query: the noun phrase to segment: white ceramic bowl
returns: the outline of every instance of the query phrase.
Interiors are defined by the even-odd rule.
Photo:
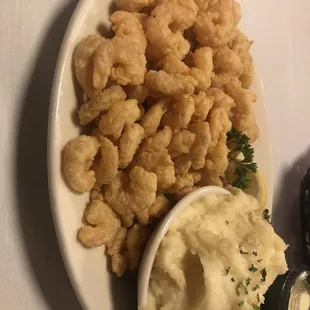
[[[230,192],[220,187],[214,186],[207,186],[199,189],[193,192],[185,197],[176,204],[172,209],[164,218],[157,227],[147,244],[141,263],[138,278],[138,309],[143,310],[147,303],[148,288],[149,284],[150,276],[155,258],[155,256],[158,250],[159,246],[167,231],[171,222],[184,210],[190,205],[194,202],[198,200],[207,195],[229,195]]]

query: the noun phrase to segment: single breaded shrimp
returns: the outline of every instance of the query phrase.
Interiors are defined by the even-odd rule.
[[[188,128],[191,132],[195,134],[195,139],[189,154],[191,159],[193,169],[198,170],[203,168],[205,164],[205,158],[209,147],[211,143],[211,138],[210,127],[207,121],[200,121],[193,124],[189,124]]]
[[[233,115],[232,122],[234,128],[243,133],[247,133],[253,143],[258,138],[259,134],[258,126],[257,125],[254,110],[254,97],[252,92],[242,87],[241,82],[236,79],[229,83],[224,86],[225,92],[234,99],[236,106],[232,110]]]
[[[218,88],[214,88],[212,87],[208,89],[206,93],[207,95],[214,98],[214,101],[213,108],[221,108],[225,110],[228,113],[229,117],[231,113],[230,112],[233,107],[235,107],[235,103],[233,99],[229,95],[225,94],[223,90]]]
[[[119,167],[122,169],[126,168],[129,165],[133,158],[144,136],[144,129],[140,125],[135,123],[132,126],[128,126],[125,130],[120,140],[119,145]]]
[[[146,71],[146,64],[145,51],[147,43],[142,26],[138,17],[133,13],[121,11],[118,11],[111,15],[110,20],[114,26],[112,28],[115,32],[115,37],[111,39],[102,42],[94,54],[94,66],[93,85],[96,90],[102,90],[106,85],[109,78],[120,85],[136,85],[143,84]]]
[[[123,226],[128,227],[132,226],[134,222],[135,216],[131,210],[128,205],[128,195],[126,189],[129,183],[129,177],[123,172],[119,170],[118,174],[109,185],[105,186],[104,193],[104,198],[112,209],[120,216]]]
[[[213,70],[212,49],[208,47],[202,47],[197,49],[196,49],[193,55],[193,62],[194,66],[190,71],[190,75],[195,78],[195,80],[199,83],[196,87],[198,90],[205,91],[210,87],[213,74],[212,72]]]
[[[243,70],[241,75],[240,78],[242,85],[244,88],[248,88],[251,86],[253,77],[253,73],[254,69],[252,56],[250,54],[250,48],[253,42],[248,39],[245,34],[244,34],[239,30],[237,30],[235,39],[233,40],[231,44],[231,48],[234,52],[238,54],[240,58],[243,65]]]
[[[180,130],[182,131],[175,132],[172,137],[171,142],[168,147],[168,152],[172,159],[173,159],[179,156],[180,154],[189,153],[193,144],[195,140],[196,135],[190,131],[186,130]]]
[[[84,90],[90,99],[99,93],[99,91],[93,87],[93,58],[96,51],[100,45],[105,39],[98,35],[90,35],[87,37],[78,44],[74,52],[74,59],[75,73],[78,81],[83,90]]]
[[[200,44],[204,46],[216,47],[220,47],[226,45],[230,41],[231,41],[234,35],[235,25],[235,18],[233,8],[233,4],[232,0],[219,0],[210,6],[209,6],[207,11],[200,10],[197,15],[197,18],[194,26],[196,31],[197,39]]]
[[[204,121],[207,117],[214,104],[214,98],[211,96],[207,96],[206,92],[199,92],[198,94],[194,94],[192,95],[194,102],[195,106],[195,110],[193,116],[192,114],[191,122],[193,122]]]
[[[135,217],[136,215],[138,220],[142,219],[144,220],[143,225],[147,225],[148,218],[142,217],[149,206],[151,206],[155,199],[157,188],[157,179],[156,174],[147,171],[141,167],[135,166],[128,175],[121,171],[118,174],[109,185],[105,187],[104,197],[113,210],[121,216],[122,223],[126,227],[132,226]]]
[[[148,96],[149,94],[149,88],[144,84],[140,85],[129,85],[124,88],[127,94],[128,99],[133,99],[137,100],[139,104],[142,104]]]
[[[168,73],[179,74],[188,74],[190,70],[190,68],[181,60],[174,55],[173,54],[169,54],[167,55],[156,63],[156,68],[157,68],[164,71]]]
[[[197,86],[197,81],[192,76],[188,75],[168,73],[163,70],[159,71],[149,70],[145,77],[145,82],[147,86],[154,92],[163,94],[169,96],[175,96],[185,94],[192,94]]]
[[[100,200],[93,200],[89,205],[84,214],[85,219],[89,225],[84,226],[79,230],[78,235],[79,240],[87,247],[96,247],[109,244],[113,239],[116,235],[121,227],[121,223],[119,219],[115,213],[107,204]]]
[[[162,126],[168,126],[173,130],[171,131],[176,131],[181,129],[185,129],[190,122],[195,110],[195,106],[194,99],[191,96],[185,95],[174,98],[170,104],[168,110],[162,119]]]
[[[165,126],[163,129],[157,132],[151,136],[144,140],[139,149],[139,152],[146,152],[161,151],[165,149],[169,146],[170,143],[172,138],[172,132],[170,128],[171,127]]]
[[[159,126],[162,118],[163,116],[166,112],[168,108],[169,103],[169,99],[162,99],[153,105],[145,114],[142,118],[140,122],[140,124],[144,129],[145,133],[145,137],[148,137],[156,133]]]
[[[90,101],[82,105],[79,111],[79,117],[81,125],[86,125],[90,123],[94,119],[99,116],[100,113],[105,111],[109,109],[115,102],[120,101],[124,101],[126,98],[126,94],[121,87],[117,85],[112,86],[105,89],[96,96],[91,99]]]
[[[163,0],[152,10],[150,17],[146,20],[145,27],[145,33],[149,43],[148,50],[153,52],[147,54],[154,60],[158,60],[169,54],[172,54],[182,60],[189,51],[190,47],[189,43],[182,35],[183,31],[189,28],[193,25],[197,14],[198,8],[193,0]]]
[[[118,148],[108,139],[104,137],[102,137],[100,143],[101,141],[101,157],[99,166],[97,170],[96,171],[96,177],[98,181],[102,184],[108,184],[114,179],[118,172],[119,158],[118,152]]]
[[[228,154],[229,150],[226,143],[226,134],[221,133],[217,142],[216,146],[210,149],[206,157],[206,164],[202,172],[202,177],[200,185],[204,186],[209,185],[223,186],[223,182],[222,182],[221,178],[224,174],[228,166]]]
[[[116,102],[101,118],[99,124],[99,128],[102,135],[107,136],[112,135],[116,139],[120,138],[124,127],[126,125],[130,126],[139,118],[141,113],[136,100],[130,99],[131,100]]]
[[[115,0],[116,6],[118,10],[133,12],[138,12],[142,9],[146,7],[151,7],[156,4],[156,0]]]
[[[95,172],[89,168],[93,165],[94,158],[99,150],[100,144],[96,138],[84,135],[79,136],[79,137],[72,140],[65,146],[63,154],[63,170],[64,176],[68,183],[72,189],[78,192],[89,192],[93,187],[96,181]]]
[[[221,108],[215,108],[213,109],[212,109],[208,117],[208,119],[210,126],[210,132],[211,136],[210,147],[211,148],[215,147],[218,143],[219,137],[220,139],[221,134],[226,134],[231,128],[231,122],[229,119],[228,112]]]

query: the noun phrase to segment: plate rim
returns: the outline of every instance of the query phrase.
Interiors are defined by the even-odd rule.
[[[69,39],[73,37],[77,25],[80,19],[82,18],[87,6],[90,5],[92,0],[79,0],[72,14],[67,27],[65,31],[57,59],[52,84],[52,88],[51,92],[48,122],[47,147],[47,161],[48,183],[51,210],[57,238],[62,259],[70,282],[74,292],[79,302],[83,309],[87,309],[87,304],[81,291],[75,274],[69,260],[67,252],[66,242],[64,238],[60,223],[60,218],[57,206],[58,205],[56,197],[57,186],[56,184],[54,171],[57,169],[55,161],[55,156],[54,152],[57,147],[55,146],[56,138],[56,133],[57,117],[60,101],[61,86],[67,55],[67,51],[70,45],[70,41]]]

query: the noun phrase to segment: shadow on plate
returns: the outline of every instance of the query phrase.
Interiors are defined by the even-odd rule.
[[[272,220],[275,230],[285,241],[289,246],[286,253],[286,256],[290,269],[302,265],[302,249],[300,219],[300,189],[301,183],[310,165],[310,148],[294,162],[283,171],[278,191],[275,195],[273,209]],[[261,308],[264,310],[277,310],[277,305],[285,275],[277,279],[266,295],[266,304]]]
[[[18,200],[18,211],[21,231],[20,235],[24,237],[24,247],[27,254],[30,267],[39,292],[43,295],[49,308],[55,310],[64,309],[77,310],[81,308],[72,288],[63,263],[57,241],[50,208],[47,177],[47,134],[48,114],[52,82],[58,54],[62,39],[71,16],[78,1],[67,1],[57,14],[50,24],[43,40],[37,56],[36,62],[32,72],[26,92],[22,99],[19,123],[17,154],[16,187],[16,196]]]
[[[137,272],[127,272],[122,278],[118,278],[112,274],[111,279],[111,287],[113,296],[114,306],[114,310],[137,310]]]

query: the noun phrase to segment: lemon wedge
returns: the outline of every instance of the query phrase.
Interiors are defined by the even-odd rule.
[[[251,195],[257,199],[263,208],[266,205],[267,195],[265,182],[262,176],[258,173],[250,173],[249,172],[248,177],[251,181],[250,182],[250,187],[246,189],[244,189],[244,192]]]

